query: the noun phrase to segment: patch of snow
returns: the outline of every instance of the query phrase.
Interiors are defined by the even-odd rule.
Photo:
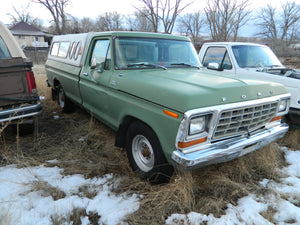
[[[74,209],[86,209],[86,213],[95,212],[100,216],[99,224],[104,223],[108,225],[117,224],[124,224],[127,215],[128,215],[139,209],[139,197],[136,195],[129,195],[125,193],[117,196],[110,189],[118,185],[118,179],[111,174],[101,178],[86,179],[81,175],[62,176],[63,169],[56,167],[49,168],[42,166],[30,168],[18,168],[13,165],[0,167],[0,221],[4,221],[8,225],[21,225],[44,224],[42,225],[53,224],[50,217],[64,218],[66,222]],[[53,196],[47,195],[41,190],[34,190],[32,187],[35,182],[46,182],[47,185],[58,189],[67,195],[63,198],[54,201]],[[97,191],[95,197],[89,198],[79,191],[81,187],[86,187]],[[81,217],[82,224],[89,224],[88,217]]]
[[[286,147],[281,149],[285,152],[286,161],[290,165],[280,170],[281,178],[279,184],[271,180],[265,179],[260,182],[261,186],[272,190],[270,194],[258,197],[254,195],[247,196],[240,199],[237,206],[230,204],[227,205],[228,209],[226,210],[224,215],[219,218],[214,217],[211,213],[207,216],[196,212],[192,212],[187,214],[174,214],[167,218],[166,223],[168,225],[179,225],[183,224],[200,225],[204,223],[208,225],[217,225],[232,224],[239,225],[252,224],[269,225],[274,224],[262,216],[261,213],[271,208],[275,210],[274,219],[277,225],[292,224],[300,224],[300,198],[299,194],[300,186],[300,151],[288,151]]]

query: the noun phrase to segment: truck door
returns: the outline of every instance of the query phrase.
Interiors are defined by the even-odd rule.
[[[108,101],[109,96],[108,95],[110,87],[109,86],[110,78],[112,74],[111,53],[110,41],[107,37],[107,39],[96,39],[91,42],[90,48],[82,71],[81,70],[79,86],[82,99],[82,105],[93,114],[106,120],[108,115],[109,106]]]

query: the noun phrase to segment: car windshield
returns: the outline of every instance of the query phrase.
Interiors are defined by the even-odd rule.
[[[237,46],[232,46],[232,50],[238,64],[241,68],[252,67],[282,67],[281,63],[274,53],[273,53],[271,49],[266,46],[259,46],[239,45],[235,45]]]
[[[11,56],[6,45],[1,37],[0,38],[0,59],[6,59],[11,58]]]
[[[117,69],[139,69],[160,68],[158,69],[177,68],[179,67],[184,68],[200,68],[200,63],[195,50],[192,44],[188,41],[174,40],[165,39],[147,38],[118,37],[115,41],[115,45],[116,65]]]

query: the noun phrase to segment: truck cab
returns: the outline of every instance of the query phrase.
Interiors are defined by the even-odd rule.
[[[291,105],[288,117],[293,124],[300,125],[300,94],[299,90],[300,86],[300,71],[285,67],[273,52],[268,46],[259,44],[242,42],[208,42],[203,44],[199,52],[199,58],[203,66],[208,69],[218,71],[219,75],[232,76],[238,78],[244,78],[255,79],[259,81],[265,81],[276,82],[284,85],[291,94]]]

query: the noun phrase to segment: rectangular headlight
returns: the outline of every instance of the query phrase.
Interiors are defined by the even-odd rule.
[[[193,135],[198,134],[204,131],[205,131],[207,121],[206,120],[206,116],[202,116],[200,117],[196,117],[191,119],[190,122],[189,131],[189,135]]]
[[[282,99],[281,101],[280,99],[279,105],[278,112],[282,112],[286,111],[286,110],[288,106],[288,100],[286,99]]]

